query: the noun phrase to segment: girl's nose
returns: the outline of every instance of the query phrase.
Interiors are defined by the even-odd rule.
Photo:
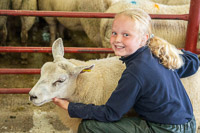
[[[116,40],[114,41],[118,42],[121,42],[122,39],[121,36],[117,35],[119,36],[116,36]]]

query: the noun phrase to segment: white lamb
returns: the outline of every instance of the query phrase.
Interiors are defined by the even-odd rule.
[[[39,106],[45,103],[50,101],[54,97],[66,98],[72,101],[77,102],[92,103],[100,105],[105,103],[110,96],[113,90],[117,85],[117,83],[125,67],[119,59],[118,57],[114,57],[106,59],[96,60],[91,60],[87,62],[71,59],[67,59],[63,58],[64,53],[62,39],[57,39],[59,40],[55,41],[52,48],[54,60],[53,62],[48,62],[44,64],[41,70],[41,77],[39,80],[30,92],[30,98],[35,105]],[[79,119],[72,119],[68,116],[66,111],[62,112],[62,109],[59,109],[60,111],[61,118],[67,127],[71,129],[76,131],[79,124],[81,120]],[[86,72],[92,69],[94,69],[90,72]],[[60,82],[65,81],[62,83]],[[95,68],[94,66],[95,63]]]
[[[134,0],[134,3],[133,0],[129,0],[124,1],[121,1],[114,4],[105,12],[108,13],[117,13],[125,10],[137,8],[140,8],[150,14],[188,14],[189,12],[189,5],[190,4],[173,6],[160,4],[147,0]],[[179,20],[160,20],[156,19],[155,21],[153,18],[152,23],[152,31],[155,35],[165,39],[166,40],[172,44],[173,44],[178,48],[184,48],[187,26],[187,21]],[[110,40],[111,30],[112,23],[113,19],[103,19],[101,20],[100,31],[101,37],[102,39],[103,47],[110,47],[109,40]]]
[[[62,39],[57,39],[54,43],[52,48],[54,60],[53,62],[48,62],[43,65],[41,69],[41,76],[39,80],[35,85],[30,92],[30,99],[36,106],[40,106],[46,103],[51,101],[55,97],[64,98],[74,102],[80,102],[88,104],[93,104],[100,105],[105,103],[117,85],[117,83],[120,78],[122,73],[125,68],[124,64],[120,61],[118,57],[113,57],[104,59],[96,60],[91,60],[86,62],[72,59],[64,59],[64,50],[63,46]],[[190,77],[182,79],[182,81],[190,97],[192,102],[197,123],[198,127],[200,120],[200,108],[199,104],[200,98],[200,84],[199,80],[200,76],[200,70],[196,74]],[[59,112],[58,113],[61,119],[67,127],[71,128],[71,131],[76,132],[81,119],[74,118],[70,118],[67,111],[65,111],[58,107]]]

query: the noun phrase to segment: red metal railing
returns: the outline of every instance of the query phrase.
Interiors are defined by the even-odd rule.
[[[188,22],[187,32],[186,39],[185,49],[191,51],[195,53],[200,53],[200,50],[196,48],[197,44],[198,35],[200,20],[200,0],[191,0],[189,15],[188,14],[180,15],[158,15],[150,14],[151,18],[154,19],[174,19],[187,20]],[[4,15],[21,16],[35,16],[64,17],[76,17],[81,18],[79,17],[90,18],[113,18],[115,14],[113,13],[104,13],[82,12],[67,12],[61,11],[57,12],[53,11],[32,11],[12,10],[0,10],[0,16]],[[51,48],[47,47],[0,47],[0,52],[42,52],[49,53],[51,52]],[[112,49],[108,48],[65,48],[65,52],[74,53],[113,53]],[[0,69],[0,74],[38,74],[40,73],[40,69]],[[27,94],[30,90],[30,88],[0,88],[0,94]]]
[[[41,16],[50,17],[65,17],[82,18],[114,18],[115,14],[116,13],[103,13],[97,12],[99,13],[89,12],[75,12],[57,11],[40,11],[20,10],[0,10],[0,16],[36,16],[43,17]],[[188,20],[189,16],[188,14],[173,15],[161,14],[150,14],[151,18],[154,19],[175,19],[184,20]]]
[[[11,89],[5,88],[0,88],[0,94],[28,94],[31,89],[32,88],[9,88]]]
[[[0,52],[12,52],[19,53],[17,52],[21,53],[23,52],[32,53],[50,53],[52,52],[52,48],[50,47],[0,47]],[[73,47],[65,47],[64,50],[65,53],[113,53],[113,50],[110,48],[93,48],[75,47],[77,48]]]
[[[1,70],[0,68],[0,74],[40,74],[40,69],[31,68],[25,69],[21,69],[13,68],[15,69],[11,68],[13,69],[6,68],[2,68]]]

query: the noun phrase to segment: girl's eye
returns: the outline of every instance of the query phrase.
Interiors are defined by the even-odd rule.
[[[112,35],[117,35],[117,33],[116,32],[112,32]]]
[[[126,33],[124,33],[123,36],[125,37],[130,36]]]

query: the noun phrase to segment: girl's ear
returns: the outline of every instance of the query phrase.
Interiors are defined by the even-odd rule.
[[[145,45],[146,43],[147,42],[149,38],[149,34],[145,34],[143,40],[144,38]]]
[[[142,46],[146,45],[149,38],[149,34],[145,34],[142,38],[141,42],[141,46]]]
[[[147,42],[148,38],[149,40],[150,38],[149,34],[146,34],[145,36]]]

